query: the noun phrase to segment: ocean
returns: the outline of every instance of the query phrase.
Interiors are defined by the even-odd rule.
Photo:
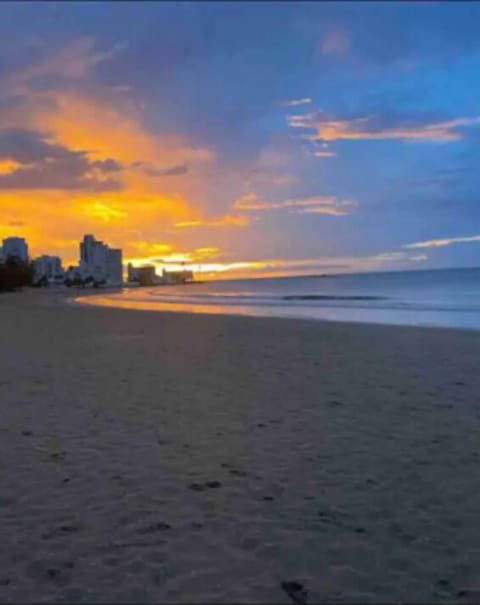
[[[177,286],[144,288],[125,288],[119,293],[106,293],[96,296],[83,298],[82,302],[114,306],[153,310],[167,310],[206,313],[299,318],[308,319],[459,328],[480,329],[480,268],[452,269],[372,273],[218,281]]]

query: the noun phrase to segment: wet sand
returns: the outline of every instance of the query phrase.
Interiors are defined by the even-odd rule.
[[[480,602],[480,333],[456,330],[375,326],[293,320],[159,313],[68,305],[47,292],[26,292],[0,295],[0,602],[278,602]]]

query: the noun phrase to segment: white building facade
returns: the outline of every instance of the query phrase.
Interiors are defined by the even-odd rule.
[[[3,240],[3,254],[6,259],[11,258],[15,258],[24,262],[28,262],[29,255],[28,250],[28,246],[24,238],[16,237],[8,237]]]

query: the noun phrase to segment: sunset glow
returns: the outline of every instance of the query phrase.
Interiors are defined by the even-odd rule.
[[[267,6],[259,12],[253,2],[229,8],[221,4],[117,4],[109,6],[108,26],[101,5],[45,6],[40,25],[34,25],[38,7],[12,4],[0,6],[0,46],[5,49],[5,60],[0,71],[0,238],[15,235],[28,239],[32,255],[58,254],[66,264],[78,261],[78,241],[88,232],[122,250],[125,262],[153,263],[159,268],[188,266],[208,278],[354,271],[473,264],[478,246],[470,225],[479,219],[474,164],[479,124],[476,84],[462,85],[462,71],[476,68],[478,39],[471,37],[476,49],[470,53],[465,31],[445,47],[434,34],[452,19],[463,23],[466,11],[462,3],[438,8],[433,16],[421,6],[398,5],[395,15],[385,2],[361,10],[377,12],[367,37],[356,22],[357,9],[336,4]],[[431,35],[432,45],[397,43],[393,52],[386,33],[403,41],[415,22]],[[411,242],[431,242],[460,241],[459,246],[425,245],[426,254],[417,255]],[[459,75],[455,95],[445,83],[452,73],[448,60]],[[281,62],[271,50],[279,46],[285,50]],[[241,38],[242,25],[253,23],[245,38]],[[368,40],[377,35],[378,45],[374,48]]]

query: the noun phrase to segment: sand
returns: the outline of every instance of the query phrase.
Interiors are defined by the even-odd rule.
[[[289,320],[159,313],[67,305],[50,294],[28,291],[0,296],[0,602],[314,602],[478,602],[480,598],[480,333],[442,329],[391,327]]]

